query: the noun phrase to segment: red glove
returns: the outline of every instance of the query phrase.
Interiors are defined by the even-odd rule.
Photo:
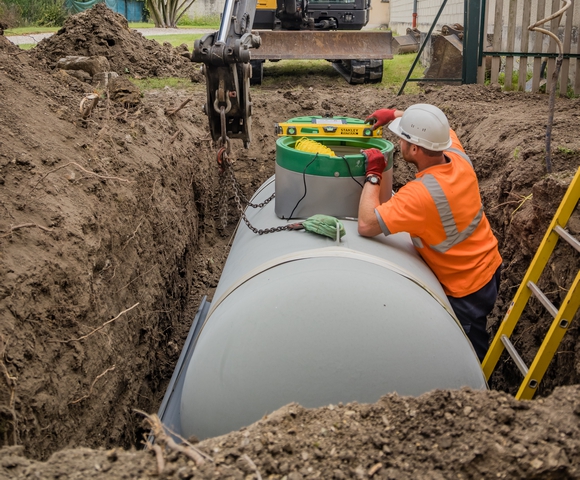
[[[379,109],[366,118],[365,123],[373,123],[372,129],[373,131],[380,127],[381,127],[389,123],[395,119],[395,109]]]
[[[375,175],[382,179],[382,174],[386,166],[385,158],[382,152],[376,148],[369,149],[363,150],[360,152],[365,156],[366,160],[366,176],[371,175]]]

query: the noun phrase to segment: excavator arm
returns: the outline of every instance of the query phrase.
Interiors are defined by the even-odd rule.
[[[192,61],[204,64],[202,68],[206,81],[207,93],[207,102],[202,109],[208,117],[212,139],[217,142],[222,152],[230,153],[230,139],[241,139],[247,149],[251,139],[251,115],[252,107],[249,91],[249,83],[251,75],[250,56],[250,49],[260,47],[260,37],[251,32],[256,9],[256,0],[226,0],[219,31],[206,35],[194,43]]]
[[[252,74],[251,57],[256,68],[261,70],[264,60],[299,59],[325,59],[333,62],[333,66],[351,83],[376,83],[381,81],[383,73],[383,59],[391,58],[391,31],[360,31],[368,22],[370,0],[330,0],[324,3],[320,0],[283,0],[267,1],[257,8],[257,0],[226,0],[219,31],[207,35],[195,41],[192,61],[202,63],[207,89],[207,102],[204,106],[204,113],[208,116],[211,135],[218,147],[218,161],[230,152],[230,139],[241,139],[247,149],[251,139],[251,122],[252,106],[249,89]],[[261,34],[252,33],[257,10],[256,28],[262,29]],[[256,53],[251,55],[251,49],[258,49]]]

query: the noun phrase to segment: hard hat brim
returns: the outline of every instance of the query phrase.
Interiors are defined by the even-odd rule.
[[[388,126],[389,130],[390,130],[398,136],[402,136],[400,134],[400,127],[401,117],[397,117],[399,118],[395,118]]]
[[[452,143],[451,137],[444,145],[438,144],[434,144],[418,138],[407,133],[403,131],[400,125],[402,118],[403,117],[399,117],[394,120],[388,125],[389,130],[390,130],[399,137],[408,142],[425,148],[429,150],[436,151],[443,151],[451,147]]]

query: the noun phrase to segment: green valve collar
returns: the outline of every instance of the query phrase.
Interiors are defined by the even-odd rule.
[[[365,175],[365,159],[363,153],[356,153],[333,157],[325,154],[319,154],[297,150],[293,147],[299,138],[296,137],[280,137],[276,143],[276,163],[281,167],[288,170],[309,175],[336,177],[360,177]],[[333,138],[317,137],[316,141],[332,149],[351,149],[358,152],[363,149],[377,148],[388,158],[386,170],[392,168],[393,162],[393,144],[387,140],[376,138]]]

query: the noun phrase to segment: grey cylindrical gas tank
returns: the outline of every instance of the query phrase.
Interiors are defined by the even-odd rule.
[[[431,271],[416,253],[407,233],[366,239],[358,235],[356,220],[343,220],[346,232],[341,242],[305,231],[284,231],[257,236],[241,222],[203,327],[195,345],[185,378],[181,400],[181,434],[186,437],[193,434],[201,439],[224,434],[250,424],[283,405],[294,401],[305,407],[315,407],[342,402],[375,402],[386,393],[416,396],[433,389],[488,388],[480,365],[471,345],[454,316],[441,286]],[[274,212],[274,201],[261,208],[246,210],[247,219],[259,230],[288,224]],[[270,178],[252,198],[254,204],[264,202],[274,191],[274,178]]]

